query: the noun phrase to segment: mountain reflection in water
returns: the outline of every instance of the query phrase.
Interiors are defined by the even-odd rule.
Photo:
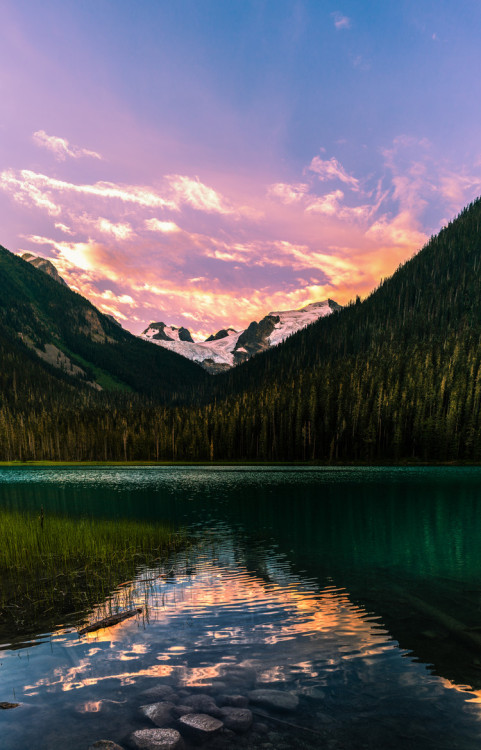
[[[477,747],[481,728],[481,677],[479,655],[440,621],[415,606],[418,600],[476,632],[481,602],[480,518],[477,509],[481,472],[476,469],[235,470],[188,469],[64,470],[0,472],[0,505],[33,509],[39,501],[49,510],[104,516],[155,518],[189,525],[198,540],[195,548],[172,559],[173,575],[164,580],[156,569],[145,569],[122,591],[133,604],[143,608],[143,616],[81,638],[67,628],[38,638],[45,642],[21,651],[5,650],[2,654],[0,700],[22,700],[21,708],[1,714],[2,747],[12,750],[22,744],[40,750],[68,743],[71,750],[85,748],[105,735],[123,745],[131,729],[146,726],[137,713],[142,691],[161,681],[180,689],[242,693],[264,686],[292,691],[300,697],[299,711],[289,717],[292,723],[320,733],[328,747]],[[320,742],[286,727],[283,736],[264,740],[296,747],[318,747]],[[99,619],[104,602],[90,618]]]

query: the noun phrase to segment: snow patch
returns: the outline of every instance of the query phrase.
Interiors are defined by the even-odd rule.
[[[243,346],[236,348],[239,338],[245,331],[236,331],[231,328],[225,329],[229,335],[217,340],[194,343],[180,340],[179,335],[179,328],[172,326],[164,326],[163,331],[170,340],[161,340],[152,338],[159,332],[159,325],[151,324],[140,337],[152,343],[175,352],[197,363],[206,363],[205,368],[209,369],[209,364],[220,365],[225,368],[234,366],[236,353],[249,354],[248,350]],[[267,348],[278,345],[291,335],[320,319],[329,315],[340,306],[328,300],[310,304],[298,310],[278,311],[270,312],[267,317],[274,317],[278,318],[273,331],[265,340],[267,344]]]
[[[290,336],[321,318],[330,315],[333,311],[328,300],[320,302],[312,303],[298,310],[280,311],[269,312],[268,316],[274,316],[279,318],[279,322],[276,323],[273,331],[267,339],[271,347],[281,343]]]
[[[235,333],[217,341],[193,343],[179,340],[175,340],[169,341],[152,339],[145,334],[140,337],[175,352],[193,361],[201,363],[210,359],[213,363],[218,364],[233,366],[234,362],[234,349],[241,332],[235,332]],[[167,333],[167,326],[165,330]]]

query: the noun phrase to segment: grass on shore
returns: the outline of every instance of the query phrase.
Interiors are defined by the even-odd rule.
[[[133,579],[142,565],[160,565],[174,552],[188,544],[186,534],[178,533],[164,525],[128,520],[101,520],[68,518],[57,516],[34,516],[16,512],[0,511],[0,574],[2,582],[0,589],[0,633],[14,629],[19,634],[43,632],[66,622],[80,622],[91,608],[105,600],[121,582]]]

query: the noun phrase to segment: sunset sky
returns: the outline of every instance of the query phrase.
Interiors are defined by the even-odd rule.
[[[3,0],[0,9],[0,244],[15,252],[29,251],[52,259],[68,283],[137,334],[153,321],[184,325],[200,337],[227,325],[239,328],[273,310],[293,308],[330,297],[343,304],[358,294],[365,296],[465,205],[481,193],[481,3],[477,0],[355,1],[289,0]]]

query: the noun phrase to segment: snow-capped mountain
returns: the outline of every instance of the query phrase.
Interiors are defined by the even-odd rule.
[[[164,347],[200,364],[211,373],[218,373],[250,359],[253,355],[277,345],[294,333],[341,308],[335,301],[329,299],[321,302],[312,303],[298,310],[278,311],[269,312],[260,322],[252,322],[245,330],[236,331],[232,328],[222,329],[203,342],[194,342],[188,329],[168,326],[163,323],[153,323],[141,334],[141,338]]]
[[[156,343],[174,341],[187,342],[194,343],[190,333],[186,328],[182,327],[178,328],[174,326],[168,326],[161,322],[152,322],[146,330],[142,333],[141,337],[155,342]]]

